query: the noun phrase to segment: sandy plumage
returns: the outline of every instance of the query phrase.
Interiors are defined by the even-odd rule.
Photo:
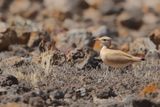
[[[100,40],[103,46],[100,52],[100,56],[102,60],[106,65],[116,68],[120,68],[125,67],[135,62],[139,62],[145,59],[142,58],[133,56],[120,50],[109,49],[108,47],[111,45],[111,38],[107,37],[102,37],[97,39]]]

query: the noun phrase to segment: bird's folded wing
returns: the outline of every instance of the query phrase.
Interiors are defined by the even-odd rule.
[[[133,56],[126,53],[122,51],[117,50],[113,50],[113,51],[108,52],[107,51],[106,56],[108,60],[118,62],[125,63],[134,61],[134,57]]]

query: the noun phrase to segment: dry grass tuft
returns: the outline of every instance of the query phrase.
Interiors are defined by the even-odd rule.
[[[156,83],[160,80],[160,76],[159,67],[160,69],[159,60],[155,60],[150,59],[144,62],[140,63],[138,63],[133,65],[132,70],[108,70],[107,66],[103,64],[101,65],[101,69],[83,70],[78,70],[78,69],[67,64],[68,63],[61,65],[63,66],[57,65],[52,65],[49,70],[46,70],[41,67],[41,65],[33,64],[35,63],[27,64],[23,64],[22,66],[16,67],[11,66],[9,67],[2,67],[2,70],[6,73],[8,73],[17,77],[19,81],[24,81],[31,85],[34,89],[35,87],[42,88],[49,87],[51,86],[57,88],[62,88],[66,89],[67,87],[70,88],[77,88],[84,87],[88,89],[97,90],[106,89],[104,88],[111,87],[115,92],[115,93],[121,96],[126,96],[129,94],[139,94],[140,91],[146,86],[150,83]],[[146,92],[143,93],[148,93],[148,91]]]

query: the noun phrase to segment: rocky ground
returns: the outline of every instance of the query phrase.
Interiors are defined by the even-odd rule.
[[[160,107],[160,51],[159,47],[160,41],[160,0],[76,0],[0,0],[0,107],[73,107]],[[121,50],[136,56],[145,57],[146,60],[142,62],[133,64],[132,66],[122,69],[114,69],[104,65],[99,56],[99,52],[101,48],[101,44],[93,39],[100,36],[108,36],[112,38],[113,42],[111,48]]]

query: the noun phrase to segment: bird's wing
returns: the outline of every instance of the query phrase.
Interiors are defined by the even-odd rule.
[[[106,56],[108,60],[111,60],[117,62],[123,62],[121,63],[125,62],[124,63],[137,61],[140,60],[140,59],[131,55],[119,50],[109,50],[107,51],[106,52]]]

